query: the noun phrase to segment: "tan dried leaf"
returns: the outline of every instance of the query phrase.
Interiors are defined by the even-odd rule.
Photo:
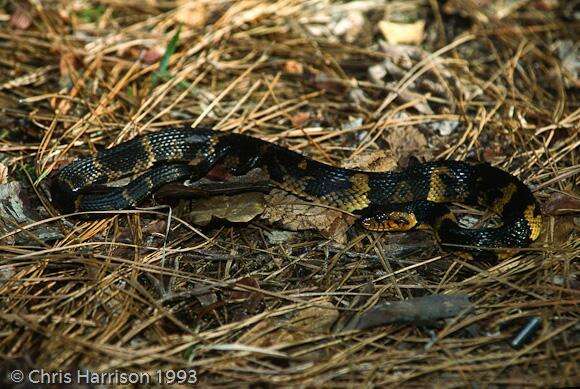
[[[175,17],[177,21],[183,24],[192,28],[198,28],[204,26],[208,18],[209,14],[208,10],[206,5],[201,2],[188,2],[181,6],[178,10]]]
[[[413,23],[396,23],[384,20],[378,23],[379,29],[387,41],[391,44],[420,44],[424,38],[425,20],[419,20]]]
[[[342,164],[342,167],[349,169],[357,169],[376,172],[381,172],[394,170],[397,166],[397,161],[392,150],[374,150],[366,154],[357,155],[349,160]]]
[[[191,210],[186,213],[192,223],[200,225],[208,224],[214,217],[227,220],[231,222],[248,222],[264,211],[264,194],[256,192],[252,192],[229,196],[216,196],[209,198],[204,198],[191,202]]]
[[[336,210],[315,204],[308,204],[303,200],[282,190],[274,189],[270,194],[265,196],[266,206],[262,218],[266,219],[271,223],[279,222],[287,229],[296,231],[300,230],[315,229],[328,238],[341,243],[346,243],[346,231],[354,221],[353,217]]]

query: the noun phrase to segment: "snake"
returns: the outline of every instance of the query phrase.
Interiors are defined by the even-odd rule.
[[[539,238],[542,220],[540,207],[529,187],[513,175],[485,162],[473,162],[441,160],[410,164],[405,170],[376,172],[337,167],[318,161],[279,145],[248,135],[214,130],[210,127],[173,127],[145,134],[98,152],[93,156],[80,157],[58,170],[52,179],[49,189],[53,204],[61,213],[85,213],[131,209],[137,207],[166,183],[201,179],[216,166],[222,166],[235,175],[242,175],[255,168],[261,168],[275,185],[303,199],[334,208],[356,215],[361,226],[368,231],[397,232],[426,228],[432,230],[437,240],[444,246],[472,257],[497,257],[498,249],[525,248]],[[501,225],[479,228],[462,227],[450,209],[448,203],[457,203],[484,208],[500,217]],[[131,176],[129,183],[114,188],[106,184]]]

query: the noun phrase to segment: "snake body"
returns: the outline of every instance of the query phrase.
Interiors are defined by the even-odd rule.
[[[485,163],[468,163],[460,161],[437,161],[413,164],[403,171],[391,172],[369,172],[335,167],[312,159],[272,143],[241,134],[226,133],[198,127],[198,128],[172,128],[144,135],[100,152],[96,156],[79,158],[57,172],[50,187],[53,202],[63,213],[127,209],[135,207],[166,183],[188,179],[194,180],[203,177],[216,165],[223,165],[236,175],[243,174],[256,167],[262,168],[279,187],[300,197],[360,215],[360,223],[369,230],[384,231],[402,231],[425,226],[432,227],[441,243],[469,247],[462,250],[480,255],[484,253],[491,254],[487,249],[525,247],[538,238],[541,226],[541,214],[539,205],[528,187],[509,173]],[[501,217],[502,223],[500,227],[471,229],[460,227],[445,203],[455,202],[486,207]],[[103,189],[103,185],[124,177],[139,174],[128,184],[121,187]]]

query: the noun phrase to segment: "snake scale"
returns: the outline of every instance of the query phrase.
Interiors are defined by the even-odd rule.
[[[59,210],[63,213],[129,209],[135,207],[166,183],[187,179],[194,180],[203,177],[216,165],[222,165],[237,176],[257,167],[262,168],[277,186],[302,198],[360,215],[359,221],[364,228],[375,231],[404,231],[428,226],[433,229],[441,244],[468,246],[459,250],[473,256],[494,256],[497,248],[526,247],[539,237],[542,219],[539,205],[528,187],[509,173],[485,163],[470,163],[459,161],[437,161],[413,164],[403,171],[369,172],[335,167],[309,158],[275,144],[246,135],[220,132],[205,127],[189,128],[171,128],[141,136],[100,152],[96,156],[80,158],[65,166],[56,173],[50,186],[51,197]],[[499,227],[469,229],[460,226],[446,204],[452,202],[481,206],[490,210],[501,217],[502,223]],[[103,185],[130,175],[137,175],[128,185],[103,189]]]

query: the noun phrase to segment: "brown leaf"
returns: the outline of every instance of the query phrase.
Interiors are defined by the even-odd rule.
[[[294,127],[303,127],[305,123],[307,123],[311,116],[309,112],[299,112],[291,116],[291,121]]]
[[[305,71],[304,70],[303,64],[294,60],[289,60],[284,63],[284,72],[285,72],[289,74],[301,74]]]
[[[429,323],[437,320],[454,317],[462,312],[473,309],[473,307],[467,295],[430,295],[417,298],[413,298],[402,301],[395,301],[377,305],[371,309],[353,317],[345,326],[343,330],[365,329],[393,323],[411,323],[417,325],[423,323]]]
[[[339,211],[315,204],[306,204],[306,201],[284,191],[274,189],[266,198],[266,208],[262,217],[272,223],[279,222],[286,228],[294,231],[310,229],[317,230],[326,237],[340,243],[347,242],[346,231],[354,223],[355,218]],[[360,169],[370,171],[386,171],[393,170],[397,165],[392,152],[385,150],[378,150],[370,153],[356,156],[345,163],[342,167]]]
[[[15,29],[22,30],[27,30],[31,26],[32,22],[32,18],[29,12],[25,8],[21,7],[17,7],[14,13],[11,15],[9,23],[11,27]]]
[[[31,195],[31,191],[18,182],[13,181],[5,184],[0,184],[0,237],[8,235],[0,241],[4,244],[22,243],[27,244],[38,244],[38,241],[50,241],[63,237],[56,227],[48,224],[43,224],[37,227],[29,229],[13,234],[12,232],[22,226],[34,223],[42,219],[36,211],[35,203],[33,204],[34,197]]]
[[[165,219],[161,219],[157,220],[153,220],[144,225],[141,229],[142,236],[149,236],[155,234],[159,236],[165,235],[167,228],[167,224]],[[130,241],[133,235],[133,231],[130,227],[126,227],[121,229],[121,233],[116,237],[120,241]],[[119,251],[118,253],[126,252],[124,251]]]
[[[392,152],[397,158],[399,161],[412,155],[420,159],[429,159],[429,152],[427,146],[427,141],[424,135],[419,130],[414,127],[395,127],[388,130],[389,131],[385,138],[389,145]]]
[[[475,19],[483,23],[488,23],[489,19],[490,7],[494,4],[494,0],[448,0],[443,7],[443,12],[448,15],[457,14]]]
[[[160,47],[152,47],[145,50],[141,53],[141,58],[144,63],[148,64],[152,64],[157,62],[161,59],[165,52],[164,48]]]
[[[549,244],[559,247],[570,239],[574,239],[575,235],[577,237],[580,230],[580,218],[569,215],[562,215],[555,217],[547,223],[544,223],[540,236]]]
[[[214,217],[227,220],[231,222],[247,222],[263,212],[264,208],[264,194],[256,192],[251,192],[230,196],[217,196],[196,200],[191,202],[191,210],[187,212],[187,215],[192,222],[199,225],[204,225],[209,223]]]
[[[346,231],[354,221],[353,217],[336,210],[314,204],[305,204],[305,201],[284,191],[275,189],[270,194],[265,197],[266,206],[262,218],[267,219],[271,223],[279,222],[286,228],[294,231],[312,229],[317,230],[326,237],[341,243],[346,243]]]
[[[577,216],[580,211],[580,200],[572,195],[561,193],[556,193],[551,195],[548,201],[543,204],[542,210],[544,214],[541,236],[543,241],[549,245],[560,246],[579,233],[580,220]]]
[[[358,169],[376,172],[381,172],[394,170],[397,166],[397,161],[392,150],[374,150],[369,153],[356,155],[342,164],[342,167],[349,169]]]
[[[550,198],[544,205],[544,213],[554,215],[559,215],[567,213],[576,213],[580,212],[580,201],[578,198],[562,193],[554,193]]]
[[[264,296],[260,291],[256,291],[240,289],[229,292],[229,299],[234,300],[242,300],[241,306],[232,313],[232,318],[236,321],[243,320],[258,310],[263,300]],[[251,277],[245,277],[236,282],[236,285],[244,285],[258,289],[260,286],[257,280]]]
[[[254,291],[244,290],[232,290],[230,297],[233,299],[247,299],[255,295],[260,294]],[[255,278],[249,277],[245,277],[236,282],[236,285],[244,285],[249,286],[253,288],[259,288],[260,286],[258,282]]]

